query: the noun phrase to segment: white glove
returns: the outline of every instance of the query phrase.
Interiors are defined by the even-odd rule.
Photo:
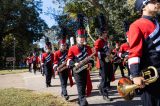
[[[78,63],[73,64],[77,67],[79,63]]]

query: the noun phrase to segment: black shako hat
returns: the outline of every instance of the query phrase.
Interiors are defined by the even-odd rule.
[[[136,0],[135,4],[135,8],[137,11],[141,11],[144,6],[148,4],[151,0]]]
[[[82,13],[78,13],[77,16],[77,26],[76,37],[86,38],[87,37],[87,33],[84,26],[84,15]]]
[[[62,45],[66,44],[66,40],[67,36],[66,38],[67,34],[67,30],[66,27],[62,27],[61,29],[59,43],[58,41],[59,45],[62,44]]]
[[[48,37],[46,37],[45,40],[45,47],[48,48],[52,49],[52,45],[51,42],[50,42]]]
[[[95,33],[96,35],[100,35],[104,32],[107,31],[106,18],[101,12],[100,15],[96,17],[95,18],[94,22],[95,26],[96,30],[95,28]]]

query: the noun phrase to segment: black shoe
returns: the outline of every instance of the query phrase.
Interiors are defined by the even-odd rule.
[[[66,101],[69,100],[69,96],[67,95],[65,96],[64,97]]]
[[[52,87],[54,86],[49,84],[49,85],[47,86]]]
[[[80,101],[79,99],[77,103],[80,105]]]
[[[46,87],[49,87],[49,84],[46,84]]]
[[[80,106],[88,106],[88,104],[87,100],[80,102]]]
[[[52,87],[54,86],[50,84],[46,84],[46,87]]]
[[[112,101],[112,99],[107,96],[103,96],[103,99],[107,101]]]
[[[69,98],[69,96],[67,95],[64,96],[63,94],[60,95],[67,101]]]

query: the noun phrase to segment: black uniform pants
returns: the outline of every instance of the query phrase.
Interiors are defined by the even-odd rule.
[[[61,93],[62,95],[67,96],[68,95],[67,91],[67,87],[68,75],[68,70],[64,70],[61,72],[59,72],[59,77],[60,79],[62,92]]]
[[[87,76],[87,70],[84,70],[78,73],[74,73],[74,77],[76,82],[78,94],[78,96],[80,104],[81,104],[81,103],[86,101],[86,90]]]
[[[31,63],[29,63],[29,72],[31,72]]]
[[[110,77],[111,77],[109,70],[110,71],[108,68],[110,67],[110,63],[106,63],[106,62],[100,60],[100,70],[101,80],[99,88],[100,86],[100,92],[101,92],[103,96],[108,96],[108,89],[110,86],[110,79],[111,81]]]
[[[45,73],[46,77],[46,84],[49,85],[51,84],[52,72],[52,66],[44,66]]]
[[[128,78],[130,76],[130,72],[128,64],[128,61],[125,65],[127,69],[128,73]]]
[[[41,74],[44,75],[45,73],[44,65],[41,65]]]
[[[158,80],[154,83],[150,84],[144,88],[143,93],[141,96],[142,102],[143,102],[143,106],[160,106],[160,78],[158,78]],[[160,74],[159,75],[160,77]]]
[[[33,63],[33,68],[35,74],[37,69],[37,64],[35,63]]]
[[[118,67],[119,66],[121,73],[122,77],[124,77],[124,69],[123,71],[124,67],[122,63],[113,63],[113,72],[115,73]]]

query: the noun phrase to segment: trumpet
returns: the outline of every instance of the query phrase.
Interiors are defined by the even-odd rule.
[[[122,97],[126,100],[132,100],[134,98],[135,94],[135,91],[138,87],[139,89],[139,86],[135,84],[133,84],[133,82],[128,78],[121,78],[118,83],[117,90],[121,97]],[[145,85],[148,85],[154,82],[158,79],[159,75],[158,77],[158,72],[156,68],[154,66],[150,66],[148,67],[144,70],[142,70],[142,77],[144,77],[145,81],[144,80]]]

